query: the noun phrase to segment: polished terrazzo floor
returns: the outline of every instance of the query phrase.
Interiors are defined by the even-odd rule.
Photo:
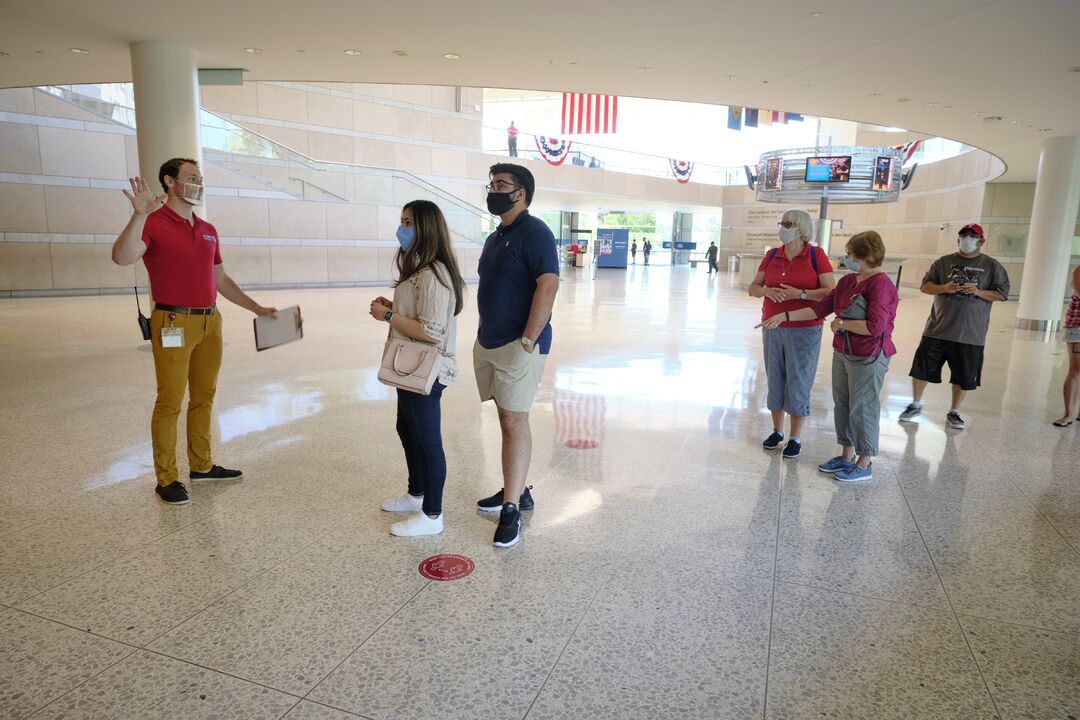
[[[882,451],[871,483],[842,487],[816,471],[815,464],[834,454],[828,348],[824,348],[801,460],[786,462],[758,446],[769,429],[755,302],[721,273],[641,266],[624,271],[569,271],[557,299],[555,346],[533,414],[535,511],[527,516],[522,543],[508,551],[491,547],[495,518],[477,512],[472,503],[499,487],[499,431],[494,409],[477,403],[469,359],[476,314],[471,303],[459,321],[460,381],[444,395],[444,434],[449,466],[442,537],[393,539],[379,501],[404,489],[404,461],[394,430],[394,400],[375,372],[385,328],[367,317],[367,303],[380,289],[293,290],[256,294],[263,302],[304,308],[306,339],[268,352],[254,352],[249,314],[226,307],[226,348],[215,414],[215,460],[246,472],[243,482],[192,486],[191,506],[165,507],[154,498],[148,431],[154,385],[151,356],[140,341],[130,296],[0,300],[0,718],[635,718],[1080,718],[1080,427],[1055,430],[1065,358],[1060,344],[1011,328],[1016,303],[995,306],[983,387],[964,407],[968,430],[946,430],[947,388],[930,388],[922,422],[906,427],[896,422],[911,392],[906,374],[930,300],[905,289],[883,411]],[[438,553],[461,553],[476,562],[473,574],[455,582],[429,582],[417,572],[419,561]],[[572,440],[593,441],[597,449],[571,449]]]

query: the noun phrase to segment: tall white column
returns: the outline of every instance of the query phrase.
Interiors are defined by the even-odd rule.
[[[1061,316],[1065,290],[1068,277],[1072,238],[1075,230],[1080,199],[1080,136],[1049,138],[1044,142],[1039,164],[1017,316],[1017,326],[1029,329],[1056,329]]]
[[[131,53],[140,173],[154,192],[162,192],[158,179],[158,174],[161,164],[174,157],[187,157],[202,162],[199,128],[199,94],[198,75],[195,52],[187,47],[152,41],[139,41],[131,44]]]

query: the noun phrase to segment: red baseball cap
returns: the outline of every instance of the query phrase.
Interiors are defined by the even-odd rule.
[[[978,224],[972,223],[963,226],[960,230],[958,234],[961,235],[968,231],[974,232],[978,237],[984,237],[983,228]]]

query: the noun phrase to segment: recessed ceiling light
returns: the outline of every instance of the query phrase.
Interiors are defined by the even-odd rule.
[[[653,68],[648,66],[643,66],[635,68],[636,72],[642,73],[646,73],[650,72],[654,69]]]
[[[296,52],[301,54],[306,53],[306,50],[302,49],[298,49]]]
[[[1080,66],[1076,66],[1071,68],[1070,67],[1070,72],[1080,73]]]
[[[1011,125],[1018,125],[1022,124],[1022,121],[1017,120],[1013,120],[1008,123]]]
[[[262,50],[259,48],[252,47],[244,48],[244,52],[254,55],[257,54],[262,54]]]
[[[928,103],[924,103],[924,106],[928,108],[935,108],[939,107],[940,104],[936,102],[926,102]]]
[[[874,92],[866,93],[866,97],[871,99],[881,97],[881,93]]]
[[[400,57],[404,57],[408,56],[408,52],[404,50],[394,50],[393,53],[396,56]]]
[[[45,51],[39,50],[35,50],[34,53],[37,54],[45,54]]]
[[[983,122],[998,122],[1004,119],[1000,116],[988,116],[983,118]]]
[[[343,51],[345,55],[352,56],[357,56],[362,55],[362,51],[355,49],[347,49]]]
[[[577,66],[579,63],[575,61],[572,61],[568,63],[570,66]]]
[[[558,61],[554,59],[548,59],[543,61],[543,65],[544,64],[548,66],[554,66],[558,64]]]
[[[1038,132],[1043,133],[1048,133],[1052,132],[1052,128],[1042,128],[1038,130]]]
[[[444,59],[451,60],[457,60],[461,59],[461,55],[454,53],[445,53],[443,56]]]
[[[737,79],[737,75],[730,74],[722,77],[722,79],[727,80],[733,80]]]
[[[811,17],[820,17],[823,13],[820,11],[812,11],[810,14]]]
[[[974,111],[970,113],[974,116],[979,116],[985,114],[984,111]]]
[[[910,102],[910,98],[899,98],[895,101],[898,103],[906,103]]]
[[[0,57],[9,57],[9,54],[5,52],[0,51]]]
[[[80,48],[76,48],[72,47],[74,48],[70,48],[70,51],[75,54],[89,54],[90,51],[85,49]]]

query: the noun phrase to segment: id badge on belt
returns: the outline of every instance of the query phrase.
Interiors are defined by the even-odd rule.
[[[162,327],[161,334],[161,344],[163,348],[180,348],[184,347],[184,330],[182,327],[178,328],[174,326],[175,314],[170,312],[168,316],[169,322],[169,327]]]

